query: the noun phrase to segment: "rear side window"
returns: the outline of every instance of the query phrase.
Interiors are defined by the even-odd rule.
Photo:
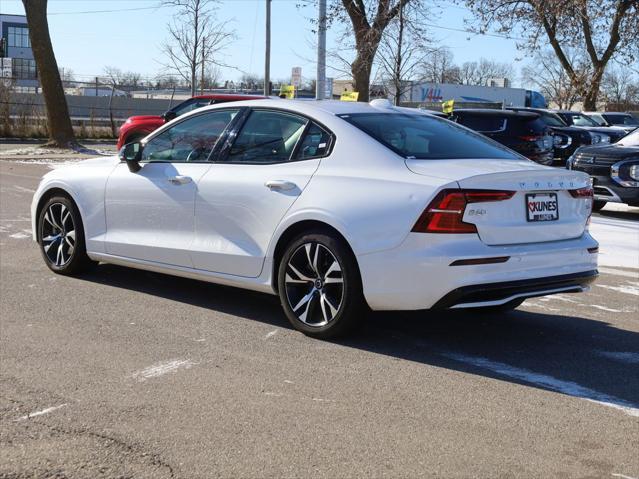
[[[303,138],[297,153],[296,155],[296,159],[309,159],[324,156],[327,154],[330,147],[331,137],[327,132],[317,125],[312,123]]]
[[[497,132],[505,130],[507,122],[506,118],[494,115],[487,116],[477,115],[461,115],[456,118],[457,122],[473,130],[483,132]]]
[[[415,115],[395,113],[365,113],[361,114],[339,115],[342,119],[352,124],[376,140],[407,159],[422,159],[426,160],[445,159],[521,159],[521,157],[505,147],[477,133],[461,127],[450,121],[427,115]]]
[[[510,134],[523,136],[532,134],[537,135],[543,135],[548,129],[545,122],[539,118],[534,119],[518,118],[513,118],[509,120],[509,126],[508,131]]]
[[[275,163],[289,161],[293,152],[305,129],[307,123],[307,119],[298,116],[279,112],[257,110],[252,112],[240,132],[229,153],[228,161],[233,162],[258,163]]]

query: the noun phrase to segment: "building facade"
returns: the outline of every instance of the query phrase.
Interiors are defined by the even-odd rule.
[[[37,70],[31,46],[26,16],[0,14],[0,63],[2,80],[6,85],[14,87],[18,90],[33,91],[37,89],[39,85]]]

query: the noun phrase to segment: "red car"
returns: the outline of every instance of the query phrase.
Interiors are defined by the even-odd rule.
[[[160,116],[154,115],[145,115],[129,117],[124,124],[120,127],[117,145],[117,151],[126,144],[138,141],[146,136],[167,122],[172,120],[178,116],[204,106],[213,104],[237,101],[268,98],[263,96],[238,94],[214,94],[193,97],[177,105]]]

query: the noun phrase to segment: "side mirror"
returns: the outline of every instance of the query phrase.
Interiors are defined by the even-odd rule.
[[[176,118],[177,116],[176,112],[169,110],[170,111],[166,111],[162,116],[162,118],[166,121],[164,122],[168,122]]]
[[[138,172],[141,168],[140,161],[143,148],[142,144],[138,142],[133,143],[129,143],[123,146],[119,152],[119,156],[120,160],[126,162],[129,169],[132,173]]]

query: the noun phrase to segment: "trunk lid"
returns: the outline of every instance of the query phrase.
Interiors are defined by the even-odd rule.
[[[564,240],[580,237],[584,231],[591,212],[592,198],[574,197],[569,191],[590,187],[590,177],[584,173],[547,167],[527,161],[481,160],[458,160],[445,169],[448,177],[456,174],[457,178],[446,178],[456,181],[461,189],[476,190],[498,190],[515,192],[511,198],[499,201],[469,203],[464,210],[463,221],[475,225],[481,240],[488,245],[507,245]],[[431,171],[441,170],[441,161],[407,160],[407,165],[414,173],[432,176]]]

